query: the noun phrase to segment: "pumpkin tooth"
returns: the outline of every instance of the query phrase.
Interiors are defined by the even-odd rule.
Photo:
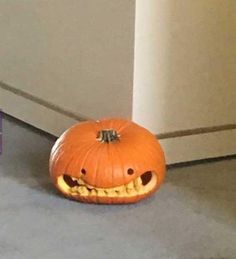
[[[144,191],[144,186],[140,185],[137,189],[138,193],[143,193]]]
[[[142,181],[140,177],[137,177],[134,181],[135,188],[136,187],[142,185]]]
[[[126,185],[126,189],[133,189],[134,188],[134,184],[133,181],[127,184]]]
[[[105,189],[105,192],[109,195],[111,193],[112,189],[108,188],[110,189]]]
[[[97,191],[98,196],[106,196],[105,192],[103,191],[105,190],[99,189]]]
[[[135,190],[133,189],[127,189],[127,193],[132,196],[137,194]]]
[[[83,195],[88,195],[89,192],[85,186],[79,186],[78,188],[78,192]]]
[[[108,190],[104,190],[105,197],[106,196],[110,195],[109,194]]]
[[[117,195],[117,193],[115,192],[113,188],[108,188],[110,189],[106,189],[105,191],[107,195],[107,196],[112,197],[116,197]]]
[[[75,187],[71,187],[70,190],[72,193],[75,192],[77,192],[77,186],[73,186]]]
[[[120,194],[123,193],[117,190],[115,190],[116,196],[120,196]]]
[[[98,188],[92,187],[97,191],[104,191],[104,188]]]
[[[123,185],[121,186],[116,187],[112,188],[115,190],[113,191],[122,192],[125,190],[125,186]]]
[[[134,184],[135,187],[138,192],[142,187],[142,181],[140,177],[139,177],[135,179]]]
[[[77,180],[77,181],[79,185],[85,185],[85,182],[80,178],[78,179]]]
[[[84,195],[88,195],[89,193],[88,189],[86,187],[82,187],[85,189],[83,189],[83,193]]]
[[[95,196],[97,195],[97,191],[94,189],[92,189],[90,193],[90,195],[94,195],[92,196],[96,195]]]
[[[78,192],[81,193],[83,192],[83,188],[82,190],[83,187],[79,186],[77,189]]]
[[[111,189],[109,193],[110,198],[111,197],[115,197],[119,195],[115,192],[115,190],[114,189]]]

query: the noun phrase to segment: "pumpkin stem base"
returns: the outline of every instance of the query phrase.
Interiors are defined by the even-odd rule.
[[[98,132],[98,136],[97,138],[99,141],[108,143],[112,142],[117,141],[119,140],[119,136],[117,132],[118,131],[116,131],[112,129],[104,129],[106,130],[102,130]]]

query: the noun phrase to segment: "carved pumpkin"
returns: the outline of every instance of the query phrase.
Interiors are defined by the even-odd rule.
[[[70,198],[84,202],[101,203],[131,203],[136,202],[148,196],[158,189],[163,181],[165,173],[165,161],[163,152],[159,143],[154,135],[144,128],[130,121],[122,119],[105,119],[100,121],[90,121],[79,123],[67,130],[56,142],[52,149],[50,159],[50,173],[53,181],[57,188],[65,195]]]

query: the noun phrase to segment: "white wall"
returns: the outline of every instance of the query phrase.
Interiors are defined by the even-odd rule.
[[[136,9],[135,51],[134,74],[133,109],[133,119],[148,128],[153,132],[162,136],[161,143],[166,154],[167,163],[174,163],[236,154],[236,38],[236,1],[232,0],[219,1],[213,0],[150,0],[146,1],[136,0]]]
[[[133,68],[134,28],[135,0],[124,1],[120,0],[113,1],[107,0],[66,0],[34,1],[22,0],[20,1],[0,1],[0,30],[1,34],[0,45],[0,81],[46,101],[68,111],[71,111],[85,117],[97,118],[111,116],[131,117],[132,103]],[[25,116],[24,110],[29,110],[23,107],[22,112],[14,114],[21,118],[31,120],[30,116],[34,117],[34,113]],[[12,107],[9,107],[9,112],[12,113]],[[7,107],[0,107],[8,110]]]
[[[135,62],[134,81],[133,116],[134,120],[142,124],[156,133],[162,133],[202,127],[209,127],[236,123],[236,20],[236,1],[232,0],[219,1],[213,0],[188,0],[151,0],[147,1],[137,0],[136,5]]]

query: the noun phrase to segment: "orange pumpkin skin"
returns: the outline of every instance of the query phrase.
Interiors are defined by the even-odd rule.
[[[52,149],[50,157],[50,174],[53,182],[58,189],[67,197],[84,202],[109,204],[130,203],[136,202],[144,198],[149,196],[157,190],[163,182],[165,174],[165,160],[163,151],[156,137],[146,129],[129,120],[119,119],[106,119],[98,121],[88,121],[79,123],[73,126],[65,132],[62,135],[56,142]]]

